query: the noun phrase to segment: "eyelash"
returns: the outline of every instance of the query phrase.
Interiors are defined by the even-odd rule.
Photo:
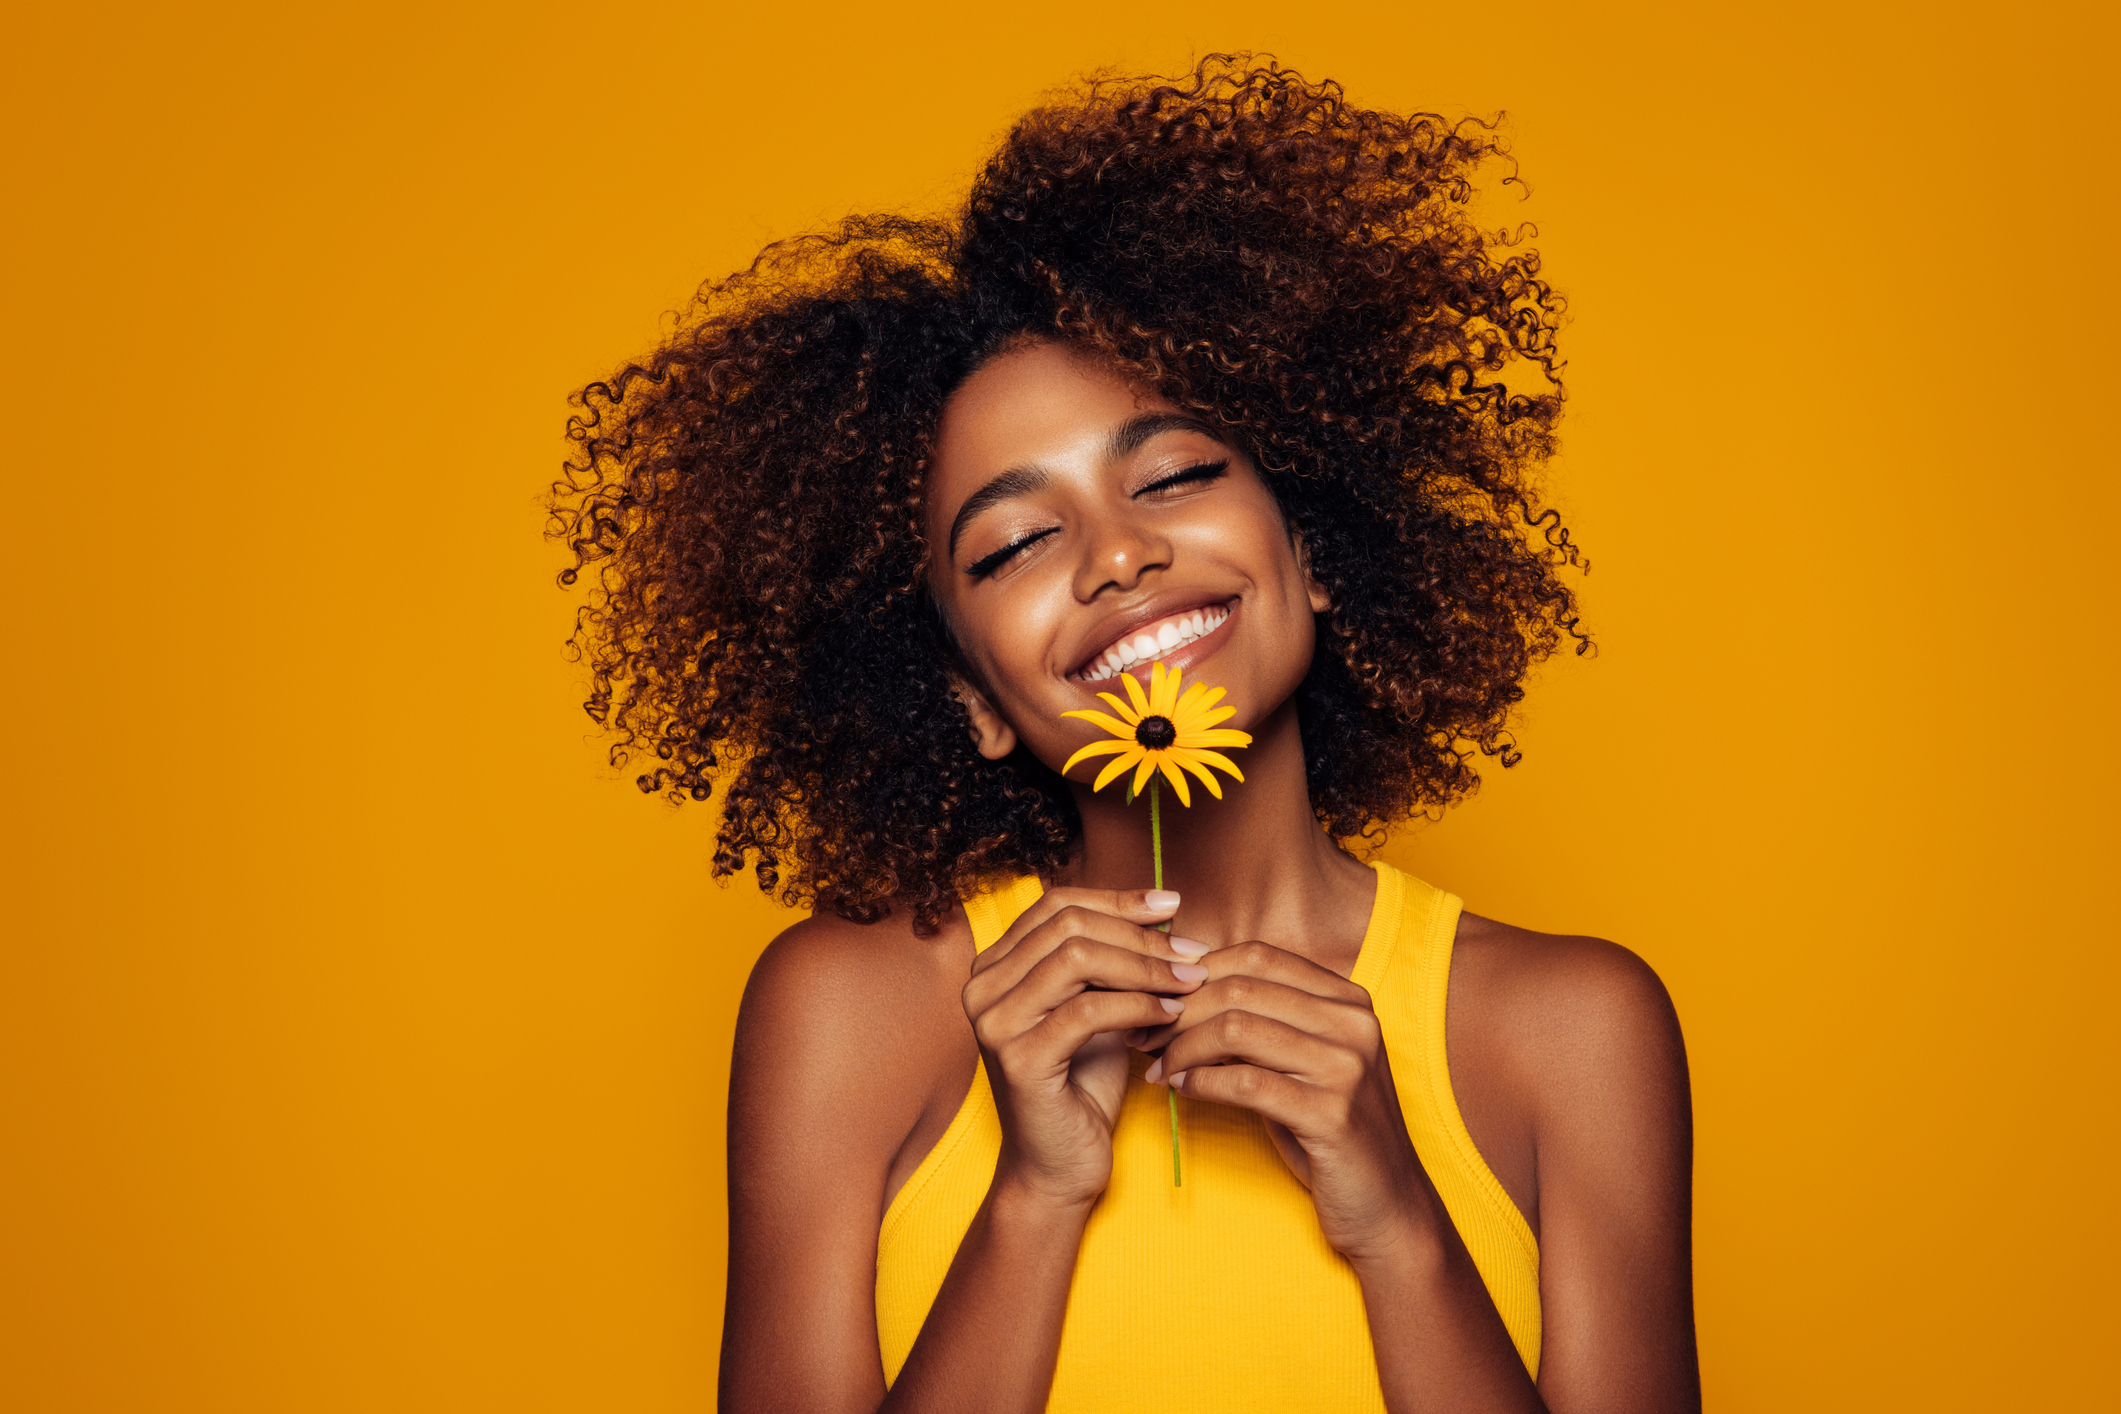
[[[1026,548],[1056,531],[1051,528],[1026,535],[982,558],[969,567],[967,573],[975,579],[983,579]]]
[[[968,576],[982,580],[1027,548],[1056,531],[1055,527],[1028,534],[985,556],[967,568]],[[1193,482],[1218,479],[1228,467],[1228,459],[1187,467],[1140,489],[1134,495],[1138,497]]]

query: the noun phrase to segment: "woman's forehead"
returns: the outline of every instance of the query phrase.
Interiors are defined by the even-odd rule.
[[[1059,342],[1041,341],[996,357],[970,376],[947,401],[940,423],[930,482],[932,505],[938,510],[953,507],[991,477],[1029,466],[1053,470],[1103,457],[1120,430],[1146,413],[1177,412],[1164,398],[1131,384],[1099,360]]]

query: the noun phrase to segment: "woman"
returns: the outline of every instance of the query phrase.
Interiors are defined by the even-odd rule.
[[[1477,919],[1445,893],[1342,849],[1472,788],[1476,751],[1513,760],[1504,722],[1531,664],[1579,631],[1563,573],[1578,557],[1531,487],[1559,411],[1553,298],[1532,257],[1471,224],[1472,177],[1499,151],[1486,128],[1362,111],[1275,65],[1211,58],[1186,84],[1102,83],[1023,119],[980,175],[960,223],[873,218],[768,251],[748,273],[705,289],[693,319],[652,358],[584,391],[558,525],[598,584],[578,635],[596,674],[590,711],[658,762],[641,787],[705,801],[715,771],[729,777],[716,862],[817,911],[773,942],[751,977],[739,1022],[730,1106],[731,1262],[721,1393],[726,1410],[1306,1409],[1644,1411],[1698,1406],[1690,1299],[1688,1086],[1677,1020],[1655,975],[1620,947]],[[1244,781],[1162,813],[1165,890],[1150,888],[1148,811],[1064,764],[1100,733],[1076,717],[1127,674],[1148,687],[1159,666],[1226,690]]]

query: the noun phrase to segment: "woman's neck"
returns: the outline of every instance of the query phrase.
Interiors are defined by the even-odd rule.
[[[1163,885],[1183,896],[1171,931],[1215,947],[1261,939],[1346,974],[1359,951],[1374,895],[1374,874],[1335,846],[1312,812],[1295,703],[1290,701],[1253,731],[1254,743],[1235,756],[1246,775],[1243,783],[1225,780],[1219,802],[1190,776],[1191,807],[1181,806],[1167,781],[1161,787]],[[1085,829],[1080,850],[1059,882],[1092,888],[1133,889],[1148,887],[1153,878],[1149,800],[1125,804],[1124,790],[1116,783],[1100,793],[1074,787]]]

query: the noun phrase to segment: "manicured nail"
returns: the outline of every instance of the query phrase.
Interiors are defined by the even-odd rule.
[[[1179,893],[1167,890],[1150,890],[1144,894],[1144,906],[1153,912],[1173,912],[1180,906],[1181,898]]]
[[[1182,1014],[1185,1009],[1183,1001],[1175,998],[1159,997],[1159,1003],[1167,1013],[1174,1015]]]
[[[1175,1089],[1183,1090],[1189,1071],[1178,1071],[1170,1079],[1170,1083]]]
[[[1184,957],[1195,958],[1205,955],[1210,949],[1208,945],[1190,939],[1174,936],[1167,939],[1168,946],[1175,952]]]
[[[1123,1035],[1123,1043],[1130,1048],[1138,1048],[1146,1038],[1147,1028],[1142,1027],[1128,1029]]]
[[[1175,963],[1170,965],[1174,976],[1182,982],[1202,982],[1210,975],[1205,967],[1189,963]]]
[[[1145,1072],[1144,1078],[1147,1083],[1154,1084],[1159,1082],[1162,1072],[1162,1057],[1155,1058]]]

